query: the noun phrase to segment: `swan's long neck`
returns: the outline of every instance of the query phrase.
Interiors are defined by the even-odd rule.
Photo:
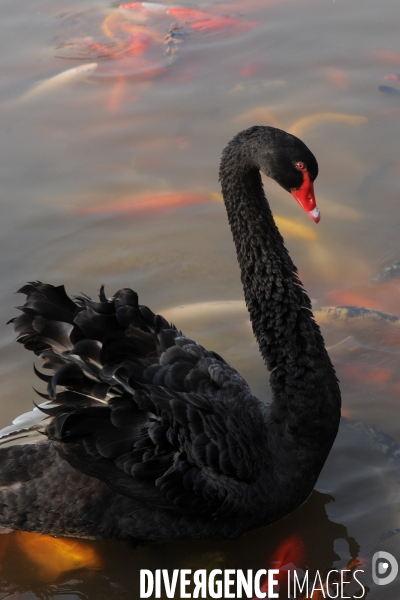
[[[330,411],[325,403],[336,410],[340,403],[340,394],[334,370],[328,357],[320,331],[312,316],[310,301],[298,278],[296,269],[284,245],[283,239],[276,226],[269,206],[265,196],[258,166],[249,153],[243,150],[243,146],[230,144],[224,152],[221,164],[220,175],[222,190],[239,262],[246,303],[249,311],[254,333],[268,369],[271,373],[270,381],[274,397],[272,412],[275,421],[290,421],[295,429],[314,415],[314,419],[328,420]]]

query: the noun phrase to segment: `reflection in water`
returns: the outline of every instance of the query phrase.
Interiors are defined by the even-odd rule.
[[[2,535],[3,563],[2,579],[4,583],[3,592],[21,593],[30,591],[38,598],[66,596],[73,593],[78,598],[86,598],[90,592],[100,598],[129,593],[138,598],[139,584],[139,566],[152,570],[159,568],[172,570],[177,568],[198,569],[261,569],[276,568],[277,558],[282,563],[278,566],[309,570],[311,576],[317,570],[334,568],[340,560],[343,568],[348,556],[355,559],[358,555],[360,545],[349,535],[345,526],[329,520],[325,506],[334,500],[330,495],[314,491],[308,501],[294,513],[279,523],[247,534],[239,540],[232,542],[192,542],[176,543],[131,550],[118,549],[118,559],[114,558],[118,544],[105,542],[91,544],[104,561],[104,566],[100,573],[85,569],[73,573],[68,569],[58,577],[50,575],[50,571],[37,571],[31,561],[32,557],[25,554],[16,561],[16,557],[23,549],[14,533]],[[335,550],[337,540],[345,540],[346,548],[341,557]],[[280,548],[288,548],[283,554],[276,551]],[[297,540],[296,544],[288,544],[288,540]],[[51,560],[50,556],[43,556],[43,560]],[[27,538],[35,534],[23,534]],[[5,541],[9,542],[4,552]],[[132,563],[136,568],[132,574]],[[39,543],[36,550],[40,553]],[[142,560],[146,554],[146,563]]]
[[[86,569],[72,572],[70,567],[56,578],[43,571],[38,570],[18,540],[19,533],[4,534],[1,538],[3,593],[34,593],[36,598],[59,597],[91,598],[90,593],[104,599],[111,593],[116,596],[130,593],[134,598],[139,597],[139,569],[176,569],[261,569],[276,568],[276,560],[280,557],[282,568],[297,569],[301,572],[309,571],[310,582],[318,570],[322,574],[332,569],[346,569],[353,559],[359,559],[361,568],[366,572],[359,577],[365,587],[371,585],[371,556],[378,548],[388,548],[387,539],[382,547],[382,538],[386,537],[394,545],[398,538],[390,532],[396,520],[395,503],[400,494],[400,447],[396,442],[375,428],[355,422],[344,420],[334,449],[321,476],[318,488],[329,492],[315,491],[301,507],[277,523],[248,533],[237,540],[224,542],[212,541],[183,542],[141,547],[131,550],[116,542],[83,542],[84,546],[91,547],[103,564],[101,571],[94,572]],[[359,591],[352,585],[352,593],[359,595]],[[278,551],[283,548],[288,548],[283,554]],[[356,539],[352,531],[358,531]],[[45,548],[47,536],[43,536]],[[290,544],[290,540],[296,540],[296,544]],[[43,560],[52,560],[44,555]],[[22,534],[28,538],[31,534]]]

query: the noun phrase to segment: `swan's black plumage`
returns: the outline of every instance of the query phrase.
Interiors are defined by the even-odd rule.
[[[61,287],[32,282],[19,290],[28,296],[19,316],[13,320],[19,341],[43,359],[43,367],[52,371],[51,375],[37,374],[48,383],[45,405],[41,409],[48,418],[4,433],[5,446],[0,447],[0,525],[33,531],[96,538],[114,537],[135,542],[207,537],[234,538],[249,529],[275,521],[303,502],[311,492],[337,433],[340,415],[340,391],[320,331],[312,317],[311,305],[274,222],[262,188],[260,168],[289,190],[301,186],[301,175],[293,164],[302,160],[314,180],[319,169],[313,155],[299,139],[269,127],[254,127],[235,136],[223,153],[220,174],[222,189],[239,261],[246,301],[257,341],[270,373],[274,402],[269,406],[253,396],[244,379],[218,355],[203,348],[139,302],[136,292],[124,288],[108,300],[101,289],[98,303],[81,296],[72,301]],[[13,441],[35,429],[43,430],[43,440]]]

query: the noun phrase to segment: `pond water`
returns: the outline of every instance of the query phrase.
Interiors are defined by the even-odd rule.
[[[256,395],[269,398],[268,378],[249,330],[236,258],[218,183],[219,158],[224,145],[236,132],[254,124],[271,124],[299,135],[319,159],[320,173],[315,187],[322,218],[317,228],[299,209],[292,197],[270,181],[265,181],[268,198],[302,280],[314,303],[341,382],[345,421],[315,491],[302,507],[280,522],[227,543],[209,541],[167,544],[130,550],[113,541],[86,544],[99,557],[96,570],[52,571],[39,566],[15,533],[1,536],[2,575],[0,598],[139,598],[139,569],[176,568],[270,568],[278,549],[292,539],[293,554],[287,561],[311,572],[345,568],[353,557],[363,561],[368,598],[398,599],[400,590],[398,580],[381,589],[371,581],[371,553],[382,548],[400,558],[398,537],[400,480],[396,441],[400,441],[399,324],[374,313],[333,322],[321,308],[329,306],[359,306],[400,316],[400,279],[370,283],[371,276],[399,260],[400,120],[400,16],[397,0],[311,0],[183,1],[186,13],[170,10],[179,5],[164,2],[166,9],[138,16],[99,0],[75,2],[33,0],[25,5],[3,0],[1,28],[4,49],[0,57],[2,135],[0,141],[1,204],[0,239],[1,258],[0,329],[1,426],[31,408],[36,384],[31,355],[13,341],[12,327],[6,326],[21,298],[12,294],[28,279],[66,285],[68,293],[95,295],[102,282],[108,294],[130,285],[154,311],[168,314],[185,333],[220,353],[246,377]],[[84,73],[79,65],[91,65]]]

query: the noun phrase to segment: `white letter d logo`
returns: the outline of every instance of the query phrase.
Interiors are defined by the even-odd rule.
[[[398,573],[398,565],[397,561],[393,555],[384,551],[378,551],[373,555],[372,562],[372,577],[375,584],[380,585],[385,585],[394,581]]]

